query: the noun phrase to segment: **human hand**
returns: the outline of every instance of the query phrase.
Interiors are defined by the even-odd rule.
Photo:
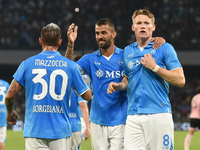
[[[111,82],[108,87],[107,89],[107,93],[110,94],[111,94],[116,91],[119,90],[119,86],[120,84],[119,83]]]
[[[75,24],[73,22],[69,27],[67,32],[68,42],[69,45],[74,45],[74,43],[77,37],[78,26],[75,26]]]
[[[144,57],[141,57],[142,60],[141,61],[142,64],[147,68],[151,70],[153,70],[155,68],[156,64],[155,60],[152,56],[152,55],[148,53],[149,54],[144,54]]]
[[[154,42],[153,48],[156,49],[157,49],[161,46],[166,42],[164,38],[160,37],[155,37],[151,39],[151,42],[155,41]]]
[[[7,119],[8,124],[15,125],[16,125],[18,117],[18,115],[16,111],[14,110],[13,109],[12,113],[7,113],[6,119]]]
[[[91,131],[90,133],[90,128],[86,128],[84,134],[84,139],[86,140],[90,137]]]

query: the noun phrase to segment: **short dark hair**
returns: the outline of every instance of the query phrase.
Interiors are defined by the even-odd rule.
[[[107,25],[109,26],[111,31],[115,31],[115,27],[114,23],[111,19],[107,18],[103,18],[99,20],[98,20],[96,24],[94,25],[98,26]]]
[[[58,25],[54,23],[51,23],[46,26],[42,28],[41,32],[41,36],[43,44],[49,46],[58,46],[59,41],[61,37],[62,32],[61,31],[61,30]]]

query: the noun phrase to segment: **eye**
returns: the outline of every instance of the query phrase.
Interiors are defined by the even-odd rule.
[[[97,35],[99,35],[99,32],[94,33]]]

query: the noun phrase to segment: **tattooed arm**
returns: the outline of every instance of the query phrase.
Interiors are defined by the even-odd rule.
[[[74,52],[73,54],[74,47],[74,43],[77,37],[77,34],[78,26],[74,26],[76,25],[73,23],[69,26],[67,33],[68,41],[67,51],[66,49],[65,57],[67,57],[69,59],[73,60],[74,58]]]
[[[18,119],[18,115],[16,111],[15,112],[14,107],[15,95],[18,93],[22,86],[14,79],[13,79],[11,83],[7,93],[6,95],[5,102],[7,110],[7,122],[12,125],[16,125],[17,120],[15,119]]]

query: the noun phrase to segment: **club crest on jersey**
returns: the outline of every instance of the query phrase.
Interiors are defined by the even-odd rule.
[[[118,64],[121,66],[123,66],[123,60],[121,60],[123,59],[119,60]]]
[[[104,72],[100,69],[95,72],[95,73],[98,78],[101,78],[104,74]]]
[[[128,64],[128,68],[131,69],[133,68],[134,64],[131,60]]]

